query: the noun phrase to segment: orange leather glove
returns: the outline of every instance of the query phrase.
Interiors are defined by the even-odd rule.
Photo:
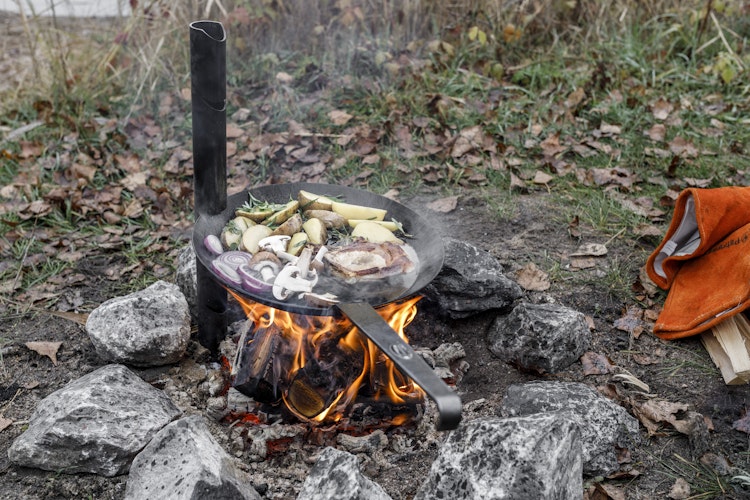
[[[750,222],[730,234],[701,256],[684,262],[675,276],[663,308],[654,326],[654,333],[661,338],[670,340],[690,336],[703,332],[721,321],[750,307]],[[746,211],[750,216],[750,204]]]
[[[667,289],[671,286],[677,272],[685,261],[701,256],[732,232],[750,222],[750,187],[724,187],[709,189],[690,188],[681,192],[676,202],[673,217],[664,239],[647,260],[646,269],[649,276],[660,288]],[[698,280],[696,286],[702,286]]]

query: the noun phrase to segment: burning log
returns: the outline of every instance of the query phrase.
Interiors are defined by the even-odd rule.
[[[347,401],[357,394],[345,394],[362,372],[364,367],[364,360],[362,352],[340,346],[337,337],[330,337],[325,339],[320,343],[316,355],[307,358],[306,364],[295,373],[287,391],[284,395],[284,399],[292,411],[307,419],[312,419],[319,416],[330,407],[338,402],[344,396]]]
[[[267,327],[257,329],[251,339],[247,340],[248,329],[243,332],[238,343],[237,357],[233,365],[231,374],[233,378],[232,386],[242,393],[260,402],[273,403],[280,399],[279,383],[281,378],[281,366],[279,362],[274,362],[277,349],[282,337],[279,328],[272,324]]]
[[[286,394],[285,398],[291,409],[306,418],[314,418],[322,412],[333,402],[332,394],[327,392],[322,388],[316,387],[307,375],[307,372],[304,367],[297,372]]]

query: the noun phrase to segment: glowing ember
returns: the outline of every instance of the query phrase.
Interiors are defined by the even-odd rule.
[[[339,421],[359,396],[375,402],[388,402],[396,406],[424,400],[425,393],[408,378],[403,376],[391,361],[345,317],[310,316],[291,313],[250,301],[231,292],[253,324],[252,332],[240,339],[237,357],[232,368],[233,384],[237,389],[259,401],[272,404],[282,401],[289,411],[302,420],[319,423],[331,423]],[[417,310],[416,304],[421,296],[402,302],[390,304],[378,309],[378,313],[404,341],[409,342],[403,331],[415,317]],[[404,416],[396,415],[390,423],[396,425],[406,420]]]

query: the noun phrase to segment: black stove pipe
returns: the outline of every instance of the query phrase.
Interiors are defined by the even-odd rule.
[[[197,221],[198,217],[218,215],[226,208],[227,198],[226,149],[226,34],[222,23],[211,21],[197,21],[190,24],[191,88],[194,177],[194,214]],[[218,353],[219,344],[227,332],[227,292],[212,276],[210,272],[197,260],[196,312],[198,341],[214,354]]]

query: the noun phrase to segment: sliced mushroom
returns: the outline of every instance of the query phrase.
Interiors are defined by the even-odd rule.
[[[323,258],[326,253],[328,252],[328,248],[325,246],[321,246],[318,250],[315,256],[310,263],[310,267],[316,271],[320,273],[324,269],[325,265]]]
[[[314,280],[307,280],[300,277],[300,272],[299,267],[289,264],[282,268],[276,277],[273,284],[273,293],[274,297],[280,300],[286,300],[292,293],[301,292],[311,292],[315,283],[317,282],[317,272]]]
[[[271,236],[268,236],[260,240],[258,243],[259,248],[265,250],[272,252],[275,254],[282,252],[286,252],[287,248],[287,244],[291,237],[286,235],[275,235]]]
[[[282,269],[281,261],[279,259],[276,255],[268,251],[260,251],[253,255],[249,263],[250,268],[255,271],[259,272],[262,278],[266,282],[272,282],[275,276],[279,274]]]
[[[310,270],[310,266],[312,259],[312,249],[309,247],[305,247],[301,252],[297,260],[296,264],[300,271],[300,276],[305,279],[309,278],[308,277],[308,273]]]

